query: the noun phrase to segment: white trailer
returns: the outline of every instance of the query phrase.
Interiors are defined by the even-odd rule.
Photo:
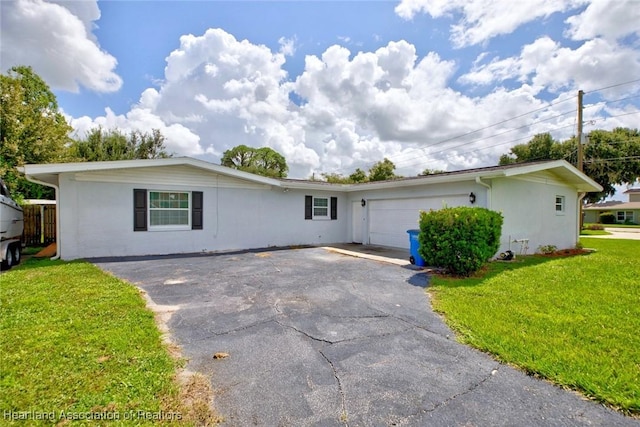
[[[21,257],[22,244],[21,239],[24,227],[24,219],[23,210],[10,196],[7,188],[0,178],[0,253],[1,269],[5,270],[20,263]]]

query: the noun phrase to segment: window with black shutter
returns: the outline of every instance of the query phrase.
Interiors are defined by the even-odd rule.
[[[144,189],[134,189],[134,231],[147,231],[147,191]]]
[[[337,197],[331,197],[331,201],[330,208],[331,212],[330,214],[331,220],[337,220]]]
[[[308,195],[306,196],[305,197],[305,220],[312,220],[313,218],[313,197],[309,195]]]
[[[192,230],[203,230],[203,192],[199,191],[193,191],[192,194]]]

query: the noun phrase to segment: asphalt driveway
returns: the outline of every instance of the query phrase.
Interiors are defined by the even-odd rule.
[[[488,356],[456,342],[452,333],[431,309],[426,292],[427,275],[395,265],[350,257],[316,248],[238,254],[103,260],[93,260],[98,266],[143,288],[152,300],[172,313],[167,326],[189,360],[188,369],[209,375],[216,393],[215,405],[229,426],[364,426],[605,425],[640,425],[639,421],[627,418],[598,404],[498,363]],[[215,352],[228,352],[229,358],[213,359]]]

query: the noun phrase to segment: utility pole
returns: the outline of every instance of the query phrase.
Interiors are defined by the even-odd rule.
[[[577,131],[577,167],[579,171],[583,172],[583,103],[583,91],[579,89],[578,94]],[[578,218],[578,236],[583,228],[583,195],[579,199]],[[581,193],[584,195],[587,193]]]
[[[577,137],[577,142],[578,146],[577,151],[577,166],[578,170],[583,171],[583,96],[584,92],[580,89],[578,92],[578,98]]]

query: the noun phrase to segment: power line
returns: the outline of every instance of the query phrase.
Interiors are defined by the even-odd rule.
[[[590,91],[585,91],[585,94],[589,93],[598,92],[613,88],[630,84],[638,82],[640,82],[640,78],[638,79],[637,79],[608,86],[596,89],[594,89]]]

